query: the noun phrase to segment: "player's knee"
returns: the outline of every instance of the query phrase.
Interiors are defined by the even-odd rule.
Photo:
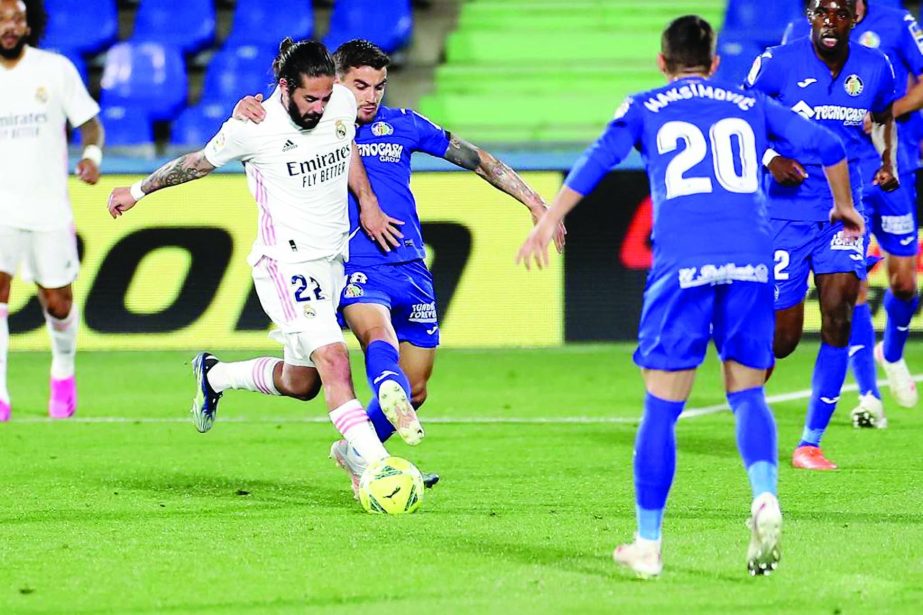
[[[773,352],[776,359],[784,359],[793,353],[799,344],[800,339],[800,335],[795,335],[787,333],[777,332],[773,342]]]
[[[424,404],[428,396],[427,388],[425,383],[412,386],[411,395],[411,402],[414,408],[419,408]]]
[[[912,275],[898,275],[892,277],[890,281],[890,287],[893,294],[899,299],[903,301],[909,301],[917,294],[916,281]]]
[[[348,380],[350,375],[349,355],[345,344],[331,344],[317,349],[312,353],[311,358],[320,373],[327,379],[334,379],[341,377]]]
[[[49,315],[56,319],[61,320],[65,319],[70,314],[72,307],[72,298],[56,294],[45,297],[45,309]]]
[[[311,379],[300,376],[291,376],[283,372],[281,379],[281,388],[280,392],[289,397],[302,401],[308,401],[314,399],[319,393],[321,388],[321,384],[318,378]]]
[[[851,331],[851,321],[850,314],[844,309],[836,309],[823,313],[823,319],[821,335],[822,341],[829,345],[837,347],[843,347],[848,345]]]

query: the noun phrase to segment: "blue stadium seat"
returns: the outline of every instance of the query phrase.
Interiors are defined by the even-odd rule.
[[[267,96],[271,91],[273,82],[272,63],[276,53],[268,48],[255,45],[243,45],[235,47],[226,47],[214,56],[207,68],[204,80],[202,98],[203,102],[235,102],[244,95],[260,92]]]
[[[183,111],[171,125],[171,143],[179,146],[202,147],[217,133],[224,121],[228,119],[233,109],[233,102],[228,103],[200,103]]]
[[[118,29],[118,14],[115,0],[81,0],[77,9],[73,0],[45,0],[45,7],[48,14],[48,22],[41,46],[47,48],[68,49],[78,53],[95,54],[105,49],[116,40]]]
[[[106,146],[117,147],[128,147],[153,144],[154,138],[151,122],[145,110],[137,107],[117,105],[104,105],[101,110],[101,121],[105,129],[105,138]]]
[[[213,42],[216,28],[216,14],[213,0],[184,0],[180,2],[173,0],[142,0],[136,16],[132,41],[153,41],[176,46],[186,54],[198,52]]]
[[[290,37],[296,41],[311,38],[314,27],[313,13],[311,0],[237,0],[233,20],[232,29],[227,41],[227,46],[237,46],[245,44],[255,44],[277,49],[283,38]]]
[[[748,39],[763,47],[779,44],[788,23],[794,19],[805,15],[803,0],[773,0],[769,2],[761,0],[729,0],[727,7],[722,33],[738,40]]]
[[[147,110],[152,120],[170,120],[185,105],[187,94],[187,75],[182,55],[177,48],[150,42],[142,43],[125,42],[114,45],[107,54],[101,85],[101,98],[104,105],[114,106],[139,107]]]
[[[413,18],[411,0],[337,0],[334,5],[330,23],[330,29],[324,41],[332,53],[340,44],[352,39],[359,38],[370,40],[382,48],[387,53],[391,53],[406,45],[410,40],[413,28]]]
[[[721,59],[716,78],[735,84],[742,84],[747,76],[755,58],[763,52],[764,48],[746,39],[739,39],[725,36],[723,33],[718,39],[717,52]]]

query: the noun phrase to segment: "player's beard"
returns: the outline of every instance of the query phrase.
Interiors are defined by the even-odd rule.
[[[0,44],[0,55],[5,59],[12,60],[18,58],[22,53],[23,49],[27,41],[27,36],[22,36],[12,48],[8,48]]]
[[[323,114],[310,113],[305,115],[301,115],[298,110],[296,105],[290,102],[287,110],[292,121],[301,128],[308,130],[315,128],[321,119]]]

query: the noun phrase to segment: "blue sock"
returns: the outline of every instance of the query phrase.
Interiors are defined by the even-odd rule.
[[[882,399],[877,383],[877,374],[874,356],[875,333],[869,304],[855,305],[853,316],[851,335],[849,344],[850,362],[861,396],[870,393],[877,399]]]
[[[909,336],[909,325],[919,303],[919,295],[907,301],[897,298],[890,289],[886,289],[883,302],[887,315],[887,319],[884,334],[883,355],[888,362],[898,362],[903,356],[904,347]]]
[[[384,415],[378,403],[378,396],[380,385],[389,380],[394,380],[403,388],[409,400],[411,396],[409,381],[399,366],[399,351],[389,343],[381,340],[375,340],[367,346],[365,354],[366,373],[369,385],[373,392],[373,397],[366,407],[366,413],[373,424],[380,440],[384,443],[395,431],[393,426]]]
[[[659,540],[661,532],[663,514],[668,494],[674,477],[676,462],[675,424],[686,402],[669,401],[660,399],[647,392],[644,404],[644,414],[636,436],[634,460],[634,473],[638,527],[638,535],[642,538],[650,540]]]
[[[746,469],[754,498],[765,492],[777,495],[778,471],[777,436],[776,426],[773,415],[766,401],[763,386],[733,393],[728,393],[727,398],[736,420],[736,432],[738,447]]]
[[[834,347],[822,342],[816,360],[812,382],[812,393],[810,398],[804,431],[799,446],[818,446],[835,410],[846,375],[848,366],[848,347],[840,348]]]

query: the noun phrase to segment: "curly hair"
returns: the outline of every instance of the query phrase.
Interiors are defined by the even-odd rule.
[[[30,29],[30,33],[27,39],[27,44],[34,47],[38,46],[40,41],[44,34],[47,22],[47,14],[45,9],[43,0],[21,0],[26,7],[27,15],[27,24]]]

